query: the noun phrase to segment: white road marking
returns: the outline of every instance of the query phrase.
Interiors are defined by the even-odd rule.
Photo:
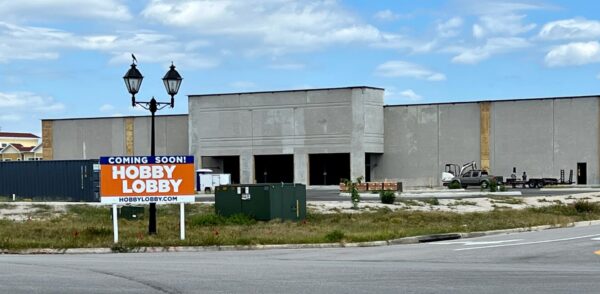
[[[444,242],[435,242],[431,244],[444,245],[464,245],[466,246],[483,245],[498,244],[512,242],[522,241],[524,239],[513,239],[511,240],[488,241],[464,241]]]
[[[596,237],[598,238],[593,238],[590,240],[596,241],[600,241],[600,237]]]
[[[483,249],[492,248],[505,247],[514,246],[527,245],[538,244],[556,242],[566,241],[587,238],[596,237],[600,236],[600,234],[595,234],[593,235],[588,235],[576,237],[557,239],[549,240],[535,241],[519,243],[509,244],[502,244],[476,247],[466,248],[455,249],[455,251],[462,251],[466,250]]]

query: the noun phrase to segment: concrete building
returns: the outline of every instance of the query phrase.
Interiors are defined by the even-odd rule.
[[[161,154],[193,154],[199,167],[211,168],[217,172],[231,173],[234,181],[243,183],[266,182],[297,182],[312,185],[337,184],[341,178],[364,177],[368,180],[402,181],[407,186],[440,186],[440,175],[446,163],[463,163],[474,161],[492,174],[508,176],[516,166],[519,173],[526,170],[529,177],[559,177],[561,169],[575,171],[575,178],[579,183],[600,184],[599,166],[600,162],[600,96],[508,100],[410,105],[383,105],[384,89],[370,87],[339,88],[204,95],[189,95],[189,115],[157,116],[157,152]],[[144,155],[149,153],[149,117],[123,117],[113,118],[43,120],[44,159],[69,159],[96,158],[103,155]]]

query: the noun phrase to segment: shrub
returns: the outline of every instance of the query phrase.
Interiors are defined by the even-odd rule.
[[[600,212],[600,207],[597,203],[593,203],[583,200],[577,200],[573,205],[575,209],[578,213],[595,213]]]
[[[257,221],[247,215],[243,214],[236,214],[231,216],[226,219],[227,224],[236,225],[248,225],[255,224]]]
[[[225,223],[225,222],[224,218],[218,215],[214,214],[199,214],[193,216],[190,223],[195,226],[203,226],[220,225]]]
[[[457,181],[452,181],[449,185],[448,183],[448,188],[451,189],[460,189],[462,188],[460,183]]]
[[[357,188],[357,184],[358,184],[362,183],[363,177],[357,177],[357,182],[353,182],[350,180],[345,179],[343,180],[349,191],[351,195],[351,200],[353,205],[352,209],[358,209],[358,204],[360,201],[360,195]]]
[[[495,178],[491,178],[489,182],[489,187],[488,187],[490,192],[497,192],[498,190],[498,184],[496,179]]]
[[[334,230],[325,235],[325,239],[330,242],[338,242],[342,241],[345,237],[345,235],[342,231],[338,230]]]
[[[396,196],[394,191],[381,191],[380,194],[380,198],[382,203],[387,204],[393,204],[395,200]]]
[[[108,227],[85,227],[87,228],[83,229],[82,234],[89,236],[96,237],[104,237],[112,235],[113,233],[112,229]]]

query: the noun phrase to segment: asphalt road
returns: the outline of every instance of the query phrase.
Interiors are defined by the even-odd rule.
[[[600,256],[593,252],[600,250],[600,226],[576,228],[561,229],[422,244],[363,248],[240,251],[222,251],[190,253],[118,254],[94,255],[0,255],[0,293],[312,293],[600,293]]]

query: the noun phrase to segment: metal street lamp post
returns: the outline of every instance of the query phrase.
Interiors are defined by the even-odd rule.
[[[142,75],[136,66],[137,61],[132,54],[133,60],[130,68],[123,78],[125,82],[128,92],[132,95],[131,102],[133,107],[138,105],[151,112],[151,156],[155,156],[155,112],[169,106],[172,108],[174,107],[174,96],[178,93],[182,80],[182,78],[176,70],[172,62],[169,70],[162,79],[167,92],[171,97],[170,102],[157,102],[153,96],[150,101],[136,101],[135,95],[138,93],[143,79]],[[156,203],[150,203],[149,214],[149,234],[156,234]]]

